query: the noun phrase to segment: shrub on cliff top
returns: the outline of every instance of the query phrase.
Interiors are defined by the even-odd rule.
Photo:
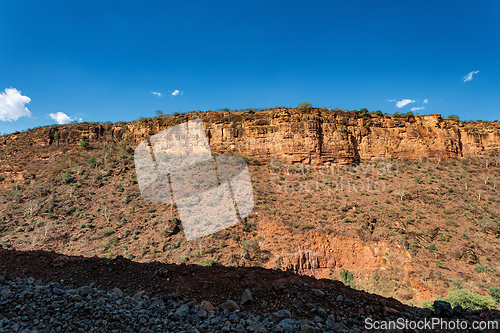
[[[298,104],[297,108],[302,111],[305,111],[311,108],[312,106],[313,105],[309,102],[303,102]]]
[[[140,117],[137,121],[138,123],[143,124],[143,125],[148,123],[151,119],[152,118],[144,117]]]

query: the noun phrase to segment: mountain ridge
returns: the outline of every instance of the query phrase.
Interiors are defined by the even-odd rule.
[[[262,111],[226,111],[192,112],[187,114],[169,115],[152,118],[141,118],[137,121],[110,124],[88,123],[68,125],[54,125],[6,135],[0,137],[0,147],[11,144],[48,145],[55,143],[79,144],[81,140],[92,142],[102,140],[123,141],[133,148],[149,137],[171,126],[201,117],[212,150],[217,153],[229,152],[250,156],[263,163],[272,159],[277,159],[285,163],[323,163],[332,161],[349,163],[379,158],[454,157],[462,157],[469,154],[484,154],[500,148],[500,124],[495,122],[476,122],[472,123],[445,119],[439,114],[415,116],[390,116],[358,112],[312,108],[308,110],[302,110],[291,108],[276,108]],[[53,138],[57,131],[60,138]]]

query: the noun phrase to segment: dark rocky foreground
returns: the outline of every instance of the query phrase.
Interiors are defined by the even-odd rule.
[[[196,265],[169,265],[157,262],[147,263],[138,263],[120,257],[111,260],[101,258],[69,257],[44,251],[26,252],[1,249],[0,257],[0,332],[343,332],[388,331],[365,325],[377,321],[430,321],[439,318],[448,322],[467,321],[471,324],[475,321],[500,321],[500,311],[469,311],[447,308],[447,303],[436,307],[436,312],[405,305],[392,298],[388,299],[346,287],[341,282],[296,275],[288,272],[251,267],[235,268],[217,266],[203,267]],[[426,327],[413,329],[410,323],[407,332],[448,331],[437,328],[430,330]]]

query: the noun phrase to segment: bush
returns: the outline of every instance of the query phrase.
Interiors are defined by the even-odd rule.
[[[408,218],[405,222],[406,229],[408,226],[408,224],[414,224],[412,223],[416,220],[412,218]]]
[[[71,171],[70,170],[66,170],[61,179],[61,181],[63,184],[67,184],[72,183],[75,179],[72,175]]]
[[[498,302],[500,303],[500,288],[490,288],[489,291],[490,295]]]
[[[313,224],[304,224],[303,226],[302,224],[302,229],[307,230],[312,229],[314,228]]]
[[[80,142],[80,146],[83,148],[88,149],[90,146],[89,142],[82,139]]]
[[[493,272],[495,271],[494,268],[491,267],[486,264],[484,264],[476,263],[474,268],[477,273],[484,273]]]
[[[148,123],[151,119],[152,118],[145,117],[141,117],[136,121],[140,123],[140,124],[144,124],[143,125]]]
[[[448,278],[448,281],[452,282],[454,286],[455,289],[462,289],[462,287],[459,280],[450,278]]]
[[[459,116],[457,115],[449,115],[448,118],[449,119],[458,121],[459,120]]]
[[[355,285],[354,278],[353,274],[348,271],[345,269],[341,269],[340,273],[339,273],[341,280],[344,284],[353,288],[354,288]]]
[[[96,158],[94,157],[92,157],[92,158],[88,160],[88,164],[93,167],[95,167],[97,164]]]
[[[303,103],[299,103],[297,107],[299,110],[304,111],[309,110],[312,106],[313,105],[309,102],[301,102]]]
[[[472,310],[487,309],[496,309],[497,305],[494,299],[490,296],[483,296],[473,292],[467,289],[455,289],[457,290],[450,291],[447,295],[443,300],[449,302],[453,308],[459,305],[466,309]]]
[[[203,262],[195,262],[196,265],[202,266],[209,267],[215,264],[217,264],[217,260],[215,259],[206,258]]]
[[[103,228],[103,233],[105,236],[109,236],[113,234],[114,232],[115,234],[115,230],[114,230],[110,228],[105,228],[104,230]]]
[[[423,302],[422,300],[421,306],[422,308],[426,308],[432,310],[430,311],[434,311],[433,304],[433,302],[428,300],[424,300]]]
[[[248,220],[246,221],[245,221],[243,229],[245,231],[250,231],[252,226],[252,225]]]

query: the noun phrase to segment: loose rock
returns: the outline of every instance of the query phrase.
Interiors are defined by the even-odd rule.
[[[222,309],[226,309],[230,311],[240,310],[240,308],[236,302],[232,300],[228,300],[220,306]]]
[[[253,302],[253,298],[252,294],[249,289],[245,289],[241,297],[241,301],[240,303],[241,305],[245,305],[249,304]]]

